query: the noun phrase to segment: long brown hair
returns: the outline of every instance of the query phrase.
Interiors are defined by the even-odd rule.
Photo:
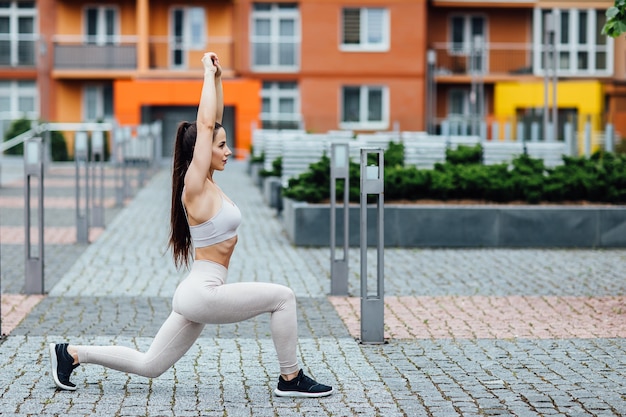
[[[173,156],[172,183],[172,189],[170,223],[170,234],[168,246],[172,248],[174,261],[177,268],[184,266],[188,267],[191,254],[192,244],[187,218],[185,214],[182,199],[182,195],[185,176],[192,159],[196,140],[197,132],[196,122],[191,123],[184,121],[179,124],[176,135]],[[217,130],[222,127],[219,123],[215,123],[215,127],[213,135],[214,141]]]

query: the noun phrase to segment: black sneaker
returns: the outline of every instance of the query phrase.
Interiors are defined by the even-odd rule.
[[[74,360],[72,356],[67,351],[68,344],[58,344],[50,343],[49,348],[52,376],[57,387],[66,390],[76,390],[76,385],[69,381],[70,376],[74,369],[80,365],[78,364],[73,364]]]
[[[289,397],[309,397],[311,398],[327,396],[333,394],[333,388],[329,386],[321,384],[317,382],[303,373],[301,368],[298,374],[299,375],[290,381],[285,381],[281,375],[279,379],[278,385],[274,392],[276,396]]]

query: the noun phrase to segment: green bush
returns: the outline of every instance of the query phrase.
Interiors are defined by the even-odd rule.
[[[269,176],[281,177],[282,175],[282,157],[277,157],[272,163],[272,170],[267,170],[263,169],[259,171],[259,175],[262,177],[271,177]]]
[[[53,161],[66,161],[69,159],[66,141],[62,133],[57,131],[52,131],[50,134],[51,157]],[[13,121],[4,136],[4,141],[7,141],[31,129],[31,120],[26,118],[23,118]],[[19,144],[7,150],[6,153],[12,155],[23,155],[23,144]]]
[[[482,158],[482,147],[461,147],[455,151],[447,152],[446,162],[435,164],[434,169],[426,170],[398,163],[403,148],[401,144],[391,145],[385,153],[385,201],[430,199],[439,200],[463,199],[504,203],[516,201],[523,201],[528,203],[585,201],[611,203],[626,203],[626,154],[598,152],[589,157],[563,157],[563,164],[553,168],[546,168],[543,161],[523,154],[510,162],[486,166],[478,163]],[[330,193],[330,160],[325,155],[319,162],[311,165],[308,171],[290,180],[288,185],[283,191],[284,196],[296,200],[314,203],[328,200]],[[360,198],[360,164],[350,162],[350,201],[358,202]],[[337,196],[343,196],[343,183],[338,181]]]

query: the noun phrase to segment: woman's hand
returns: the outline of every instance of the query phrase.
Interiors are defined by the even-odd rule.
[[[218,58],[216,53],[212,52],[208,52],[203,55],[202,61],[205,70],[205,74],[212,73],[217,77],[221,76],[221,69]]]

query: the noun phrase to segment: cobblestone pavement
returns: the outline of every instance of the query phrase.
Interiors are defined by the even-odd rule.
[[[216,179],[244,213],[239,242],[231,263],[228,281],[267,281],[290,285],[299,297],[299,355],[303,368],[318,380],[335,386],[336,394],[324,399],[283,399],[271,395],[279,372],[266,316],[233,325],[207,326],[195,346],[171,369],[159,378],[149,379],[88,365],[79,367],[73,376],[78,392],[57,391],[51,379],[46,348],[49,342],[129,345],[145,350],[170,310],[173,291],[186,272],[176,270],[166,247],[168,230],[169,170],[158,171],[123,209],[107,208],[107,225],[88,246],[65,242],[46,246],[46,295],[31,303],[27,316],[11,329],[0,345],[0,416],[52,415],[79,416],[620,416],[626,414],[626,250],[385,249],[385,332],[387,344],[359,344],[359,250],[350,249],[349,297],[329,297],[330,254],[328,249],[291,247],[275,212],[264,205],[259,190],[253,186],[242,162],[233,162]],[[2,234],[2,293],[22,298],[23,252],[16,243],[5,244]],[[1,202],[17,189],[6,187],[0,189],[1,227],[20,226],[21,211]],[[50,210],[50,226],[72,228],[72,211],[58,201]],[[63,198],[63,180],[56,177],[57,197]]]

